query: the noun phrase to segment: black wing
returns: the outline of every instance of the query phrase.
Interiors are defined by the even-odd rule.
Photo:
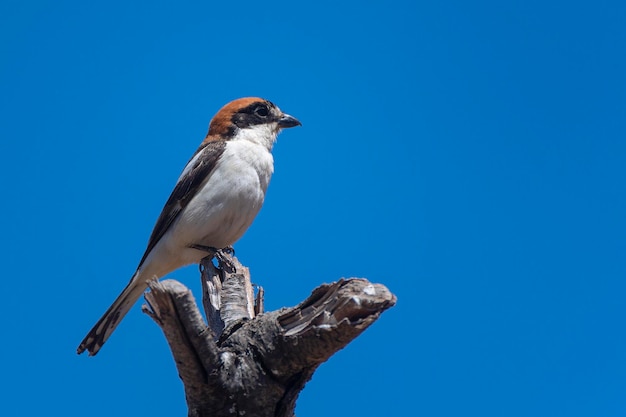
[[[210,176],[216,165],[217,161],[222,154],[227,143],[223,141],[215,141],[207,143],[196,152],[196,154],[200,153],[188,171],[179,180],[166,203],[155,225],[151,235],[145,252],[139,264],[138,268],[140,268],[150,252],[156,245],[173,223],[192,198],[195,196],[203,182]],[[188,163],[189,165],[193,161],[193,157]]]

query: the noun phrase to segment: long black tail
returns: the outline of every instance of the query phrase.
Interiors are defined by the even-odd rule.
[[[96,355],[115,329],[119,323],[147,288],[147,284],[144,280],[140,279],[137,273],[136,273],[122,292],[89,332],[77,348],[77,353],[82,354],[86,349],[89,353],[89,357]]]

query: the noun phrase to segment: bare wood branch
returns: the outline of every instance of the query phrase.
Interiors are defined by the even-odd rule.
[[[242,319],[249,319],[254,318],[254,300],[252,287],[250,281],[250,274],[248,269],[239,263],[237,259],[233,257],[228,260],[232,267],[228,269],[220,268],[219,272],[221,276],[222,283],[221,304],[220,313],[226,327],[228,327]],[[212,263],[208,269],[215,269]]]
[[[208,372],[216,366],[218,349],[203,321],[190,290],[180,283],[173,280],[167,280],[160,282],[155,280],[150,283],[150,292],[145,293],[145,298],[149,305],[141,307],[162,329],[167,339],[178,368],[179,375],[184,385],[188,404],[205,404],[207,398],[211,396],[212,391],[206,383],[208,378]]]
[[[355,338],[377,319],[382,312],[395,304],[396,298],[383,285],[370,283],[363,279],[345,279],[318,287],[305,301],[292,308],[255,315],[254,306],[262,311],[263,292],[260,288],[255,304],[248,270],[232,257],[225,268],[221,260],[217,269],[212,262],[203,263],[203,275],[204,303],[209,325],[204,325],[190,292],[181,284],[171,281],[151,285],[151,292],[145,296],[152,309],[144,309],[163,330],[172,350],[186,393],[190,416],[210,416],[215,417],[243,415],[281,417],[293,417],[297,396],[319,365]]]
[[[255,316],[259,315],[264,313],[264,291],[263,287],[257,285],[258,290],[255,299],[254,308]]]
[[[219,270],[214,267],[211,258],[207,257],[201,261],[201,280],[203,292],[203,305],[207,319],[208,325],[212,331],[215,341],[221,335],[224,329],[225,325],[220,315],[222,284]]]

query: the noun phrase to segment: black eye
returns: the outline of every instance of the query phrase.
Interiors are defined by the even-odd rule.
[[[258,106],[254,111],[255,114],[263,118],[267,117],[269,113],[267,107],[263,106]]]

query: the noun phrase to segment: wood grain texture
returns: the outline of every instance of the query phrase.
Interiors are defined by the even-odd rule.
[[[217,268],[210,260],[203,261],[202,275],[205,307],[209,323],[205,323],[190,291],[184,285],[172,280],[151,283],[144,310],[162,329],[167,339],[184,386],[190,416],[226,416],[293,417],[297,397],[318,367],[360,334],[375,321],[381,313],[395,304],[396,298],[385,286],[357,278],[345,279],[316,288],[307,299],[296,306],[262,314],[254,313],[262,310],[262,295],[255,298],[250,283],[250,272],[233,256],[222,254]]]

